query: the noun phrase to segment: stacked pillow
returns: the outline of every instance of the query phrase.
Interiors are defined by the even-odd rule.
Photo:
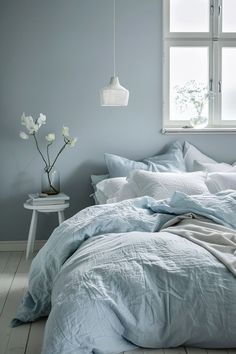
[[[134,161],[126,158],[111,154],[105,154],[105,161],[111,178],[118,177],[127,177],[134,170],[143,170],[159,172],[185,172],[185,164],[183,156],[182,147],[181,143],[177,142],[171,144],[168,149],[164,154],[160,154],[146,159],[141,162]]]
[[[218,172],[236,172],[236,162],[231,165],[226,163],[219,163],[209,157],[201,152],[195,147],[186,141],[184,144],[183,153],[184,160],[186,169],[186,171],[190,172],[197,171]]]
[[[209,193],[208,189],[206,185],[206,172],[175,173],[171,173],[167,172],[159,173],[147,171],[142,171],[138,170],[132,172],[128,180],[128,183],[119,190],[112,199],[108,200],[108,202],[118,202],[128,198],[126,198],[125,190],[129,190],[130,194],[130,198],[145,196],[150,196],[157,200],[160,200],[168,198],[172,196],[174,192],[178,191],[183,192],[188,195],[193,195]]]
[[[236,172],[236,166],[235,164],[231,165],[226,163],[201,163],[197,161],[194,161],[193,169],[196,171],[200,171],[215,172]]]
[[[145,159],[139,162],[135,161],[119,156],[111,154],[105,154],[105,160],[109,174],[97,176],[91,176],[93,186],[95,190],[94,197],[97,204],[116,202],[145,195],[151,196],[158,200],[167,198],[173,194],[177,190],[189,194],[215,193],[221,190],[228,189],[236,189],[236,162],[232,165],[224,163],[218,163],[206,155],[201,152],[195,147],[186,141],[183,146],[179,141],[171,144],[165,153],[156,155]]]
[[[122,189],[123,186],[128,183],[125,177],[119,177],[115,178],[111,178],[102,180],[96,184],[95,189],[94,197],[96,205],[97,204],[106,204],[108,200],[112,198],[118,191]],[[130,198],[125,198],[128,199]]]
[[[165,153],[153,156],[144,160],[140,162],[135,161],[116,155],[105,153],[105,161],[108,169],[109,175],[91,175],[92,184],[94,191],[93,196],[96,204],[103,204],[107,202],[107,199],[111,199],[110,191],[112,185],[113,190],[117,188],[117,180],[114,179],[124,177],[123,184],[125,179],[125,178],[129,176],[132,171],[137,170],[156,171],[160,172],[164,172],[168,171],[180,173],[181,172],[185,172],[185,164],[183,156],[183,150],[181,142],[175,142],[169,146]],[[126,199],[130,195],[127,188],[125,193]],[[119,182],[121,183],[121,179]]]
[[[198,150],[198,149],[189,143],[187,142],[184,143],[183,151],[183,155],[186,168],[187,171],[190,172],[194,171],[194,165],[195,161],[199,162],[200,163],[216,163],[216,161],[212,159]]]
[[[95,204],[105,204],[107,199],[104,194],[103,192],[99,191],[99,189],[97,187],[99,183],[100,182],[104,180],[109,179],[109,174],[104,174],[106,175],[91,175],[91,183],[94,190],[94,193],[90,195],[94,198]]]
[[[224,172],[219,172],[217,173],[209,173],[207,177],[206,184],[210,192],[214,194],[223,190],[236,190],[236,173],[234,172],[230,172],[222,173]]]

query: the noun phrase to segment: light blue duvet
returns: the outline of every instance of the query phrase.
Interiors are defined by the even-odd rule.
[[[191,213],[205,217],[230,229],[236,229],[236,192],[227,192],[216,195],[190,197],[177,192],[172,199],[158,202],[151,198],[145,197],[114,204],[90,207],[80,212],[57,228],[33,261],[31,268],[28,289],[12,323],[15,327],[23,322],[33,321],[40,317],[49,315],[46,327],[42,354],[115,354],[132,349],[137,346],[152,348],[175,347],[181,345],[214,348],[236,347],[236,278],[215,256],[203,247],[176,234],[177,225],[174,232],[165,226],[176,220],[176,215],[185,215]]]

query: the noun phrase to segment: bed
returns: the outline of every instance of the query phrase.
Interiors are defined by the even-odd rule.
[[[212,194],[204,192],[203,173],[199,172],[193,179],[198,180],[196,189],[198,193],[192,194],[189,182],[192,178],[190,174],[186,175],[189,195],[183,191],[171,192],[168,198],[158,200],[153,184],[157,185],[156,176],[145,170],[134,172],[130,182],[137,185],[145,193],[147,185],[145,178],[152,178],[149,184],[151,196],[142,196],[86,208],[61,224],[53,233],[46,244],[33,260],[29,277],[29,285],[11,326],[17,326],[48,315],[42,354],[116,354],[140,347],[147,348],[168,348],[182,346],[190,346],[202,348],[236,348],[236,216],[236,190],[226,190]],[[161,174],[159,193],[167,189],[164,185],[165,175]],[[180,180],[184,180],[185,175],[181,174]],[[186,181],[184,187],[186,192]]]

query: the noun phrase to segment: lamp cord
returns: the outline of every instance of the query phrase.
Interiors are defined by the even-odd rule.
[[[116,3],[115,1],[117,0],[114,0],[113,5],[113,75],[115,78],[116,74]]]

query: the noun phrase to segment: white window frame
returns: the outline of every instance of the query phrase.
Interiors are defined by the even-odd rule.
[[[236,33],[222,33],[222,0],[209,0],[209,32],[179,33],[169,31],[169,26],[170,0],[163,0],[163,131],[175,128],[180,132],[183,127],[189,126],[189,120],[183,121],[170,119],[169,110],[169,79],[170,69],[169,56],[170,48],[175,46],[179,47],[184,46],[200,46],[209,48],[209,89],[213,91],[214,95],[214,99],[209,100],[209,121],[208,128],[203,129],[206,131],[222,130],[223,131],[236,131],[236,122],[221,120],[221,98],[222,76],[221,68],[222,48],[225,47],[236,47]],[[194,129],[194,133],[198,130]]]

